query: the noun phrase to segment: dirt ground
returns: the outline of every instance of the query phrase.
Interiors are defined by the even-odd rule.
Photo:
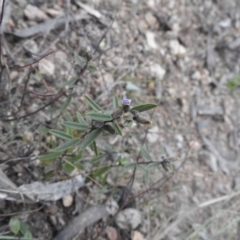
[[[100,214],[73,239],[174,240],[240,240],[240,122],[240,1],[208,0],[103,0],[82,1],[76,0],[31,1],[13,0],[5,1],[4,16],[2,21],[0,101],[0,235],[14,235],[9,228],[9,221],[14,215],[27,225],[34,239],[42,240],[61,239],[59,234],[64,228],[66,232],[72,231],[82,212]],[[145,116],[152,119],[152,126],[138,125],[122,129],[124,135],[105,135],[97,141],[97,145],[102,153],[114,148],[113,152],[121,153],[122,158],[129,163],[134,163],[138,158],[140,145],[145,144],[153,160],[161,162],[164,153],[172,164],[173,172],[167,172],[160,166],[151,169],[147,181],[141,169],[137,169],[131,191],[134,201],[124,209],[131,207],[141,214],[141,222],[137,226],[126,229],[121,228],[114,217],[106,216],[104,210],[96,208],[91,210],[90,206],[106,206],[113,189],[122,189],[128,185],[133,173],[133,168],[114,167],[109,169],[107,182],[104,186],[91,182],[70,195],[69,206],[62,199],[55,201],[32,201],[23,203],[22,198],[18,193],[11,199],[11,192],[7,186],[19,186],[37,181],[54,183],[71,177],[63,168],[63,162],[57,161],[47,164],[40,161],[39,156],[49,151],[53,140],[47,129],[60,129],[61,122],[69,116],[75,117],[77,111],[84,114],[89,108],[83,96],[88,95],[107,110],[112,110],[112,98],[115,94],[120,101],[124,96],[132,99],[133,106],[143,103],[154,103],[158,105],[156,109],[146,112]],[[90,167],[89,162],[94,156],[91,150],[87,149],[81,163],[83,165],[82,174],[86,174]],[[104,166],[113,164],[112,153],[100,163]],[[76,55],[85,58],[91,57],[88,67]],[[118,200],[118,204],[123,205],[124,200]],[[66,84],[73,79],[75,84]],[[147,161],[140,157],[139,162]]]

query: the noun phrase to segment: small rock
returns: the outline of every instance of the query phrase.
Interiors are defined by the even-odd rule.
[[[19,76],[19,72],[17,71],[12,71],[10,74],[10,79],[13,80]]]
[[[26,141],[27,140],[29,142],[33,142],[34,138],[34,136],[33,132],[32,132],[28,130],[27,129],[24,133],[24,137]]]
[[[50,16],[55,17],[60,15],[64,13],[63,12],[59,10],[53,9],[47,9],[47,12]]]
[[[112,60],[112,63],[117,66],[122,65],[124,63],[124,59],[121,57],[116,57],[118,56],[114,57]]]
[[[141,223],[141,215],[139,210],[131,208],[128,208],[123,210],[117,215],[115,220],[117,225],[120,229],[123,229],[127,230],[136,229]]]
[[[119,207],[118,203],[114,200],[113,199],[109,199],[106,204],[106,207],[109,214],[112,215],[112,216],[116,214],[119,208]]]
[[[155,76],[157,78],[160,80],[162,80],[166,72],[166,71],[165,69],[161,67],[161,65],[155,63],[150,65],[150,70]]]
[[[107,226],[109,227],[106,227],[105,232],[107,236],[108,240],[117,240],[118,238],[118,234],[115,228],[111,227]]]
[[[184,147],[184,139],[182,135],[178,134],[176,134],[175,136],[175,140],[176,138],[178,148],[181,149]]]
[[[112,74],[110,73],[105,73],[103,76],[103,78],[106,84],[110,86],[110,85],[114,83],[114,79]]]
[[[152,127],[150,130],[149,128],[149,132],[147,136],[147,140],[151,143],[154,143],[158,140],[159,136],[159,130],[158,126],[156,126]]]
[[[147,43],[149,47],[149,48],[154,49],[158,49],[158,46],[155,40],[155,34],[153,32],[147,31],[146,34]]]
[[[58,212],[58,209],[56,205],[49,205],[51,206],[47,206],[44,208],[44,212],[46,213],[55,214]]]
[[[142,19],[141,18],[138,22],[138,28],[139,28],[143,30],[144,30],[148,29],[148,25],[147,25],[146,21],[145,21]]]
[[[172,31],[175,32],[179,32],[181,30],[180,26],[178,22],[174,23],[172,25]]]
[[[24,12],[25,16],[30,20],[38,21],[42,21],[48,19],[48,16],[41,10],[35,6],[34,6],[30,4],[29,4],[25,6]]]
[[[155,16],[150,12],[147,12],[145,15],[146,22],[150,25],[149,26],[153,27],[156,26],[157,22],[157,20]]]
[[[213,115],[211,116],[220,115],[224,115],[224,111],[223,107],[219,105],[209,104],[210,105],[206,105],[198,106],[198,114],[201,115]]]
[[[132,234],[131,238],[133,239],[131,240],[146,240],[142,234],[143,233],[141,233],[138,231],[133,231]]]
[[[171,54],[176,56],[179,55],[184,55],[186,52],[186,48],[179,43],[178,40],[172,39],[174,40],[170,40],[169,42],[169,46]]]
[[[64,207],[70,207],[71,206],[73,202],[73,198],[72,195],[67,195],[62,198],[62,202]]]
[[[39,64],[39,70],[40,74],[46,75],[48,76],[52,76],[54,73],[55,69],[55,65],[49,60],[44,58],[45,59],[40,60],[38,66]]]
[[[189,142],[189,147],[195,150],[200,150],[202,145],[201,145],[199,141],[195,140]]]
[[[225,28],[232,26],[231,25],[231,20],[232,19],[229,18],[225,19],[221,21],[218,23],[220,27]]]
[[[154,0],[149,0],[145,3],[149,6],[147,7],[154,8],[156,7],[156,1]]]
[[[55,216],[51,215],[49,219],[50,219],[50,221],[53,226],[57,226],[57,220]]]
[[[23,48],[26,49],[24,50],[33,54],[36,54],[38,51],[38,47],[37,43],[33,40],[31,39],[29,39],[23,42]]]
[[[141,91],[141,89],[136,85],[131,82],[127,82],[126,89],[129,91]]]
[[[200,80],[201,78],[201,73],[198,71],[197,71],[193,73],[191,77],[192,77],[193,80]]]

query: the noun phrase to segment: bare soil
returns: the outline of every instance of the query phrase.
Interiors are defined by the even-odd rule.
[[[43,165],[38,157],[50,150],[52,137],[44,129],[59,128],[66,114],[75,117],[76,110],[82,113],[89,109],[84,99],[84,95],[88,95],[105,109],[112,110],[112,96],[116,95],[120,100],[126,96],[131,99],[134,106],[143,103],[155,103],[159,106],[153,111],[146,112],[146,117],[152,119],[152,126],[138,125],[123,129],[123,136],[105,136],[97,141],[100,151],[105,151],[109,147],[121,152],[123,158],[129,162],[136,162],[140,145],[145,144],[154,161],[161,161],[161,156],[165,154],[172,162],[174,172],[168,173],[160,166],[151,170],[147,182],[142,172],[137,170],[131,191],[135,201],[131,207],[140,210],[142,217],[142,224],[136,229],[148,240],[187,240],[195,239],[212,240],[240,240],[239,210],[240,172],[240,87],[240,2],[236,0],[228,1],[220,0],[198,1],[178,0],[125,1],[101,0],[83,1],[55,0],[48,3],[44,1],[15,1],[5,1],[4,18],[2,24],[2,65],[0,88],[0,168],[16,186],[37,181],[46,182],[54,182],[63,180],[69,177],[62,167],[63,163],[57,161],[52,165]],[[73,195],[73,202],[69,207],[65,207],[62,200],[47,202],[20,203],[22,201],[0,200],[0,234],[10,234],[8,224],[12,216],[16,216],[26,223],[35,239],[44,240],[52,239],[78,215],[92,205],[105,204],[112,192],[111,180],[113,186],[126,186],[133,173],[132,169],[126,170],[120,167],[109,170],[108,185],[101,188],[93,182],[88,184]],[[129,231],[120,229],[112,217],[107,217],[87,227],[76,239],[137,239],[133,234],[133,230]],[[84,63],[77,61],[75,54],[85,57],[91,55],[90,68],[84,70]],[[71,86],[63,85],[73,78],[78,79],[76,84]],[[86,151],[86,161],[94,157],[91,151]],[[63,106],[72,95],[70,103],[64,110]],[[110,158],[101,164],[109,164]],[[140,162],[146,161],[141,157]],[[106,227],[113,227],[107,231]]]

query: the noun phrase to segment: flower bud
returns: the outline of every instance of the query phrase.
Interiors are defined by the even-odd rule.
[[[115,135],[115,130],[114,129],[111,125],[107,124],[106,123],[103,127],[103,129],[113,135],[114,133]]]
[[[122,105],[123,109],[123,110],[125,113],[129,111],[130,109],[130,105]]]
[[[122,101],[122,105],[123,109],[124,112],[128,112],[130,109],[131,99],[124,98]]]
[[[170,160],[169,162],[169,158],[168,160],[165,156],[162,156],[163,162],[162,160],[161,164],[163,168],[166,172],[172,172],[172,166]]]
[[[140,111],[134,110],[131,109],[130,111],[134,116],[138,116],[139,112]]]
[[[133,119],[135,121],[141,124],[149,124],[153,123],[149,120],[141,116],[137,115],[138,116],[134,116]]]
[[[117,110],[114,111],[111,115],[113,119],[114,120],[115,120],[121,117],[123,113],[124,113],[123,108],[121,105]]]
[[[130,99],[124,98],[122,101],[122,105],[130,105],[132,100]]]

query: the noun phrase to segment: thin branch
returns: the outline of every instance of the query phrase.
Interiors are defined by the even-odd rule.
[[[2,119],[2,121],[9,122],[9,121],[13,121],[28,117],[35,114],[40,111],[51,105],[64,95],[65,95],[65,91],[61,90],[60,90],[58,94],[56,94],[57,96],[50,102],[38,109],[37,110],[22,116],[9,119]]]
[[[31,72],[32,74],[32,69],[30,68],[27,78],[27,81],[25,83],[23,92],[20,104],[20,106],[17,112],[14,113],[15,116],[20,110],[21,110],[25,96],[26,91],[28,83],[29,83]]]
[[[48,53],[43,56],[35,61],[33,61],[33,62],[23,66],[16,66],[20,69],[21,69],[32,65],[40,61],[41,60],[54,52],[56,51],[52,51]]]

